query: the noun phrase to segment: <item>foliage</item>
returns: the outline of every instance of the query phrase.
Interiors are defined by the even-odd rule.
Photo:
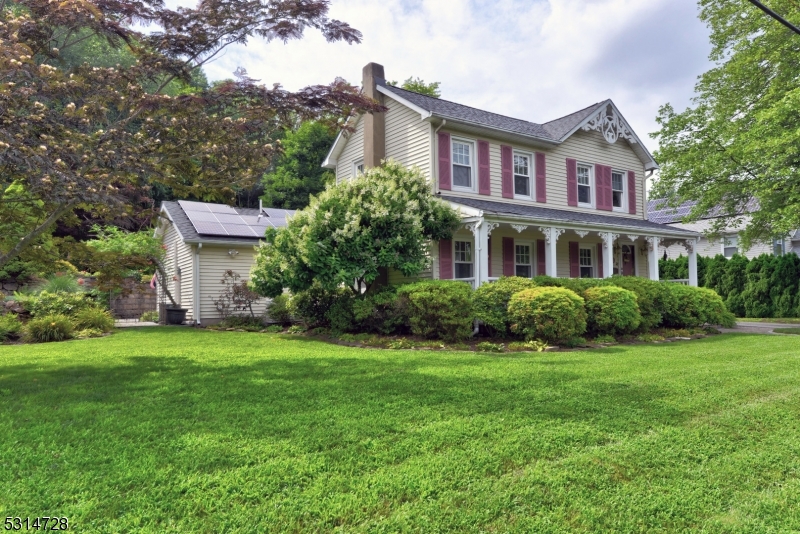
[[[158,311],[154,310],[143,312],[139,319],[140,322],[158,322],[159,320]]]
[[[416,78],[408,77],[400,86],[401,88],[410,91],[440,99],[441,95],[440,86],[441,82],[435,82],[427,83],[419,77],[414,77]],[[389,81],[387,85],[397,86],[399,82],[395,81]]]
[[[631,291],[622,288],[611,286],[589,288],[583,294],[587,316],[587,326],[589,331],[596,334],[606,334],[613,335],[629,333],[637,329],[641,322],[641,316],[637,302],[636,294]]]
[[[783,334],[800,335],[800,327],[785,327],[781,328],[777,328],[773,329],[773,332],[776,333]]]
[[[521,351],[530,351],[541,352],[545,351],[548,347],[548,343],[543,341],[537,340],[529,340],[524,342],[512,342],[508,344],[508,349],[510,352]]]
[[[304,326],[300,325],[292,325],[287,329],[286,333],[289,334],[298,334],[303,333],[307,330]]]
[[[479,352],[484,352],[501,353],[505,351],[505,347],[502,343],[498,344],[485,341],[477,344],[475,349]]]
[[[28,295],[16,294],[15,297],[27,312],[36,317],[51,315],[62,315],[73,317],[81,311],[88,309],[97,309],[101,307],[90,296],[85,293],[56,293],[42,292],[37,295]]]
[[[363,284],[371,286],[382,270],[393,268],[409,277],[417,275],[429,264],[428,248],[430,241],[449,238],[460,220],[457,212],[434,196],[427,179],[416,168],[408,169],[391,160],[380,167],[367,170],[364,175],[329,186],[304,209],[296,213],[283,229],[267,228],[264,244],[259,248],[251,275],[253,286],[264,296],[277,296],[286,288],[295,293],[305,290],[317,283],[330,291],[343,286],[352,287],[354,292]]]
[[[71,337],[74,329],[73,324],[70,318],[64,315],[58,314],[51,314],[33,318],[26,323],[23,328],[23,338],[26,342],[41,343],[67,340]]]
[[[639,335],[636,339],[639,341],[649,343],[660,341],[664,341],[665,338],[663,336],[656,334],[644,333]]]
[[[597,343],[604,344],[616,344],[617,342],[615,338],[614,337],[610,335],[604,334],[605,335],[599,335],[593,340]]]
[[[16,337],[19,333],[22,327],[22,324],[16,314],[5,314],[0,316],[0,342]]]
[[[659,141],[659,150],[654,154],[661,166],[659,177],[653,189],[653,197],[672,196],[676,202],[691,200],[698,202],[688,218],[696,220],[712,212],[721,216],[712,220],[712,232],[741,225],[740,239],[744,247],[757,240],[767,240],[776,235],[784,235],[800,227],[800,136],[800,89],[796,82],[800,74],[800,49],[797,45],[799,37],[751,4],[743,1],[700,0],[700,18],[710,28],[712,49],[710,57],[715,66],[699,78],[692,107],[678,113],[668,104],[661,108],[657,120],[661,129],[653,136]],[[772,9],[787,16],[794,24],[798,24],[797,5],[794,0],[773,0],[769,4]],[[747,217],[740,216],[752,199],[758,203],[758,208]]]
[[[114,327],[114,319],[110,312],[106,310],[98,308],[90,307],[78,311],[72,318],[75,329],[80,330],[92,329],[93,330],[98,330],[102,332],[110,332]]]
[[[94,225],[92,231],[96,237],[86,242],[87,246],[99,252],[113,253],[123,256],[134,256],[163,259],[165,252],[160,238],[154,236],[152,230],[145,230],[137,232],[128,232],[117,227]]]
[[[242,312],[249,312],[250,318],[255,318],[255,314],[252,307],[261,297],[255,291],[251,290],[246,280],[241,280],[241,276],[233,270],[228,269],[224,272],[220,282],[224,286],[216,299],[212,299],[216,309],[222,319],[226,319],[232,316],[238,315]]]
[[[512,296],[508,305],[508,314],[512,332],[523,335],[528,339],[538,339],[553,343],[562,343],[586,331],[586,313],[584,307],[584,299],[571,290],[557,287],[538,287],[519,292]]]
[[[689,279],[689,261],[688,257],[681,254],[677,259],[659,259],[659,280],[684,280]],[[706,277],[706,265],[708,260],[706,257],[697,255],[697,261],[698,283],[703,284]]]
[[[326,314],[326,318],[331,331],[335,333],[347,332],[356,330],[353,307],[354,302],[356,299],[352,292],[344,290],[340,292],[333,302],[330,308]]]
[[[93,338],[102,337],[106,331],[98,329],[90,328],[86,328],[88,329],[79,330],[73,333],[72,338],[77,339],[86,339]]]
[[[282,325],[289,325],[292,321],[289,305],[290,297],[284,293],[273,298],[267,306],[266,313],[267,317],[272,321]]]
[[[219,327],[224,328],[229,328],[240,329],[250,331],[259,331],[264,328],[264,324],[260,318],[252,316],[241,316],[231,315],[224,319],[219,323]]]
[[[71,274],[54,274],[47,277],[43,282],[35,288],[37,292],[60,293],[58,292],[69,293],[75,293],[82,292],[83,290],[76,277]]]
[[[366,294],[362,299],[355,300],[352,307],[354,320],[356,329],[362,332],[375,333],[388,335],[396,333],[402,330],[409,321],[398,298],[396,286],[386,286]]]
[[[473,315],[472,308],[472,287],[462,282],[442,280],[429,280],[401,286],[398,290],[398,295],[407,314],[412,333],[427,338],[439,338],[446,341],[457,341],[468,338],[472,332]]]
[[[664,316],[664,325],[676,328],[691,328],[706,325],[720,325],[724,327],[735,327],[735,318],[726,308],[720,296],[712,290],[705,288],[701,288],[672,283],[666,283],[675,300],[675,307]]]
[[[283,326],[275,324],[273,325],[268,326],[264,329],[266,333],[270,333],[274,334],[277,333],[281,333],[283,330]]]
[[[315,282],[306,290],[293,293],[289,302],[289,308],[291,315],[303,323],[306,329],[330,325],[330,315],[329,313],[338,299],[350,297],[348,290],[342,288],[338,288],[331,291],[324,288],[318,283]]]
[[[493,283],[483,284],[475,290],[473,297],[474,310],[476,319],[481,320],[492,333],[497,333],[502,336],[510,333],[510,325],[507,310],[509,301],[512,295],[526,289],[536,288],[536,283],[529,279],[515,276],[513,277],[502,277]]]
[[[288,130],[281,141],[282,151],[276,159],[274,169],[262,177],[264,191],[262,198],[264,206],[297,210],[308,206],[311,197],[322,192],[326,184],[334,180],[335,174],[321,166],[336,137],[329,127],[319,122],[310,121],[302,123],[296,130]]]

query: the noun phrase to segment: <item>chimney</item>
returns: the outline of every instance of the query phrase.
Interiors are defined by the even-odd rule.
[[[365,113],[364,118],[364,163],[365,169],[380,166],[381,162],[385,157],[385,113]],[[362,69],[362,86],[364,94],[382,104],[384,100],[382,94],[378,92],[377,86],[385,83],[384,67],[376,63],[369,63]]]

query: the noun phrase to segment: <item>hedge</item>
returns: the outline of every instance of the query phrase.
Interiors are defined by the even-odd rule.
[[[489,331],[503,336],[510,333],[510,323],[507,308],[512,295],[526,289],[531,289],[537,286],[531,279],[513,276],[514,277],[503,277],[492,283],[484,284],[475,290],[473,300],[474,304],[475,318],[483,322]]]
[[[468,338],[473,331],[472,287],[462,282],[442,280],[429,280],[398,287],[398,305],[402,307],[407,315],[412,333],[428,338],[440,338],[447,341],[456,341]]]
[[[586,332],[586,312],[584,308],[584,299],[570,289],[555,287],[537,287],[514,294],[508,304],[508,316],[512,324],[511,328],[513,332],[524,335],[528,339],[544,340],[550,343],[564,343]]]

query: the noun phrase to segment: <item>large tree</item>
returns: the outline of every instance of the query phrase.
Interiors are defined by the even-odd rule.
[[[698,202],[689,218],[698,219],[712,212],[722,215],[712,230],[718,231],[727,225],[747,223],[741,236],[746,245],[755,240],[784,235],[800,226],[800,88],[800,37],[752,5],[746,0],[700,0],[700,17],[710,28],[712,45],[711,60],[717,64],[699,78],[692,107],[678,114],[670,105],[662,106],[658,116],[660,130],[652,136],[660,142],[656,157],[661,165],[660,175],[654,186],[652,196],[670,196],[675,203],[692,199]],[[795,0],[771,0],[770,6],[794,23],[800,23],[800,14]],[[751,200],[756,201],[758,208],[749,219],[739,215]]]
[[[244,43],[253,37],[284,40],[300,38],[307,27],[319,30],[330,41],[360,42],[361,33],[342,22],[327,18],[328,0],[201,0],[195,8],[167,9],[160,0],[68,0],[60,3],[47,0],[0,0],[0,193],[0,217],[23,210],[31,216],[0,254],[0,269],[49,230],[56,221],[80,208],[98,216],[131,212],[133,201],[144,197],[153,185],[170,188],[178,195],[217,201],[231,201],[236,189],[249,186],[259,178],[276,151],[271,138],[297,120],[341,121],[353,111],[368,112],[384,109],[341,79],[329,85],[311,86],[297,92],[259,85],[240,68],[234,81],[172,94],[165,90],[176,82],[191,85],[194,73],[232,43]],[[126,49],[135,60],[100,68],[58,60],[91,37],[100,36],[113,49]],[[147,24],[147,33],[134,30],[133,22]]]

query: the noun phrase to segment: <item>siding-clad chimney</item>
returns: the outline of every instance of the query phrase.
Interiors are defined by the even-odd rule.
[[[385,113],[365,113],[364,118],[364,164],[365,168],[377,167],[385,157]],[[376,63],[369,63],[362,70],[362,87],[365,95],[383,104],[383,95],[377,91],[377,85],[385,83],[384,67]]]

